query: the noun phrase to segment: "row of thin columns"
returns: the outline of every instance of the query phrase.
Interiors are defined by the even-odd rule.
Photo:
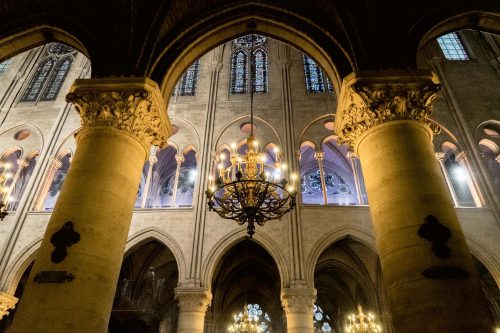
[[[336,122],[338,137],[347,143],[360,159],[370,205],[370,210],[395,331],[407,333],[488,332],[493,324],[455,211],[433,151],[432,136],[436,129],[429,125],[430,105],[437,90],[428,73],[406,73],[373,73],[350,75],[344,80]],[[171,132],[163,100],[155,83],[146,78],[77,80],[67,98],[81,115],[83,125],[77,136],[77,150],[51,217],[12,326],[12,333],[106,332],[142,169],[151,145],[164,145]],[[313,333],[312,308],[315,298],[314,290],[282,290],[282,302],[285,309],[289,333]],[[204,315],[211,298],[206,289],[192,297],[192,291],[177,289],[180,311],[178,332],[202,332]]]

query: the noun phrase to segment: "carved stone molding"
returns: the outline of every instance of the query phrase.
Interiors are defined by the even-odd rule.
[[[311,314],[312,317],[314,304],[316,300],[316,289],[283,289],[281,293],[281,302],[286,314],[297,313]]]
[[[109,79],[82,79],[76,80],[66,97],[66,101],[74,104],[81,118],[81,129],[79,134],[90,128],[99,127],[109,127],[124,131],[136,137],[148,150],[151,145],[163,147],[167,145],[167,139],[172,133],[170,121],[167,116],[166,105],[155,82],[146,78],[139,78],[117,79],[107,78]]]
[[[179,287],[175,289],[175,298],[178,302],[178,305],[181,312],[200,312],[205,313],[210,304],[211,304],[212,296],[211,292],[209,290],[201,288],[189,288]]]
[[[9,311],[14,309],[18,301],[18,298],[4,292],[0,292],[0,319],[4,318],[2,317],[9,314]]]
[[[440,89],[440,85],[434,83],[430,74],[426,72],[406,73],[391,73],[394,75],[388,75],[384,72],[379,73],[369,72],[370,73],[350,74],[344,81],[335,125],[339,143],[347,143],[350,149],[354,149],[363,133],[376,126],[390,121],[403,120],[413,120],[428,126],[435,135],[441,130],[436,124],[429,119],[432,112],[432,102]]]

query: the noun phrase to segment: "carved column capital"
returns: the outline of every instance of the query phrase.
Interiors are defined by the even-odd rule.
[[[439,132],[440,128],[428,118],[432,112],[432,101],[440,90],[440,86],[432,81],[432,75],[426,71],[418,71],[411,73],[404,72],[382,73],[375,72],[353,73],[344,79],[335,125],[339,143],[346,143],[353,150],[363,134],[376,126],[390,121],[403,120],[411,120],[419,122],[429,127],[435,135]]]
[[[443,161],[446,155],[446,153],[440,152],[435,152],[435,156],[438,161]]]
[[[194,288],[176,287],[175,290],[175,298],[178,302],[178,305],[181,312],[198,312],[205,313],[211,302],[212,298],[212,294],[208,289],[198,288]]]
[[[185,159],[183,155],[176,155],[175,157],[177,164],[181,164],[183,163]]]
[[[146,78],[122,78],[118,79],[108,78],[104,79],[80,79],[76,80],[65,100],[74,105],[81,118],[81,129],[77,136],[88,129],[98,127],[107,127],[117,129],[129,133],[138,139],[148,150],[151,145],[163,147],[167,145],[167,139],[172,133],[170,121],[167,116],[166,105],[155,82]]]
[[[297,313],[312,314],[314,305],[316,300],[316,289],[295,289],[288,288],[282,289],[281,296],[281,302],[286,314]]]
[[[17,160],[17,164],[18,164],[20,168],[25,168],[29,166],[29,162],[27,160],[23,160],[19,159]]]
[[[463,152],[458,153],[455,158],[456,161],[459,162],[463,162],[467,160],[468,158],[467,153],[465,151],[461,151]]]
[[[316,151],[314,154],[314,158],[317,160],[321,160],[321,162],[324,158],[324,152],[320,151]]]
[[[51,167],[52,167],[56,170],[57,170],[62,167],[62,162],[58,159],[54,157],[50,157],[49,159],[49,163]]]
[[[0,292],[0,319],[4,318],[2,317],[9,314],[9,311],[14,309],[17,302],[18,302],[18,298],[4,292]]]

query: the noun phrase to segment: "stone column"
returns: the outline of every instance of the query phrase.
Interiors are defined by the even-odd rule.
[[[336,122],[336,130],[341,142],[346,142],[360,159],[370,205],[370,210],[395,331],[407,333],[415,332],[424,333],[489,332],[494,325],[473,264],[472,259],[438,163],[435,158],[432,143],[433,135],[440,130],[429,121],[432,101],[439,89],[432,81],[431,72],[417,71],[412,72],[361,72],[347,76],[344,80]]]
[[[316,299],[316,289],[294,289],[288,288],[286,289],[282,289],[281,296],[281,302],[285,312],[287,320],[287,333],[314,333],[313,314],[313,309]]]
[[[38,195],[38,197],[35,203],[34,208],[35,211],[39,211],[42,210],[46,197],[51,185],[57,171],[62,166],[62,162],[55,158],[50,156],[49,161],[49,169]]]
[[[176,155],[175,158],[177,163],[176,168],[176,172],[175,172],[173,188],[172,202],[171,206],[174,207],[176,207],[176,200],[177,194],[178,184],[180,173],[180,169],[181,165],[184,161],[185,160],[183,155]]]
[[[445,179],[455,207],[459,207],[459,202],[457,197],[455,191],[448,173],[446,167],[444,163],[444,158],[446,154],[442,152],[436,152],[435,155],[437,160],[438,160],[440,167]]]
[[[314,157],[318,162],[318,164],[320,172],[320,178],[322,190],[323,198],[323,203],[326,205],[328,202],[327,198],[327,194],[325,178],[323,163],[324,156],[324,152],[318,151],[314,153]]]
[[[460,165],[466,172],[466,179],[468,186],[469,189],[473,198],[475,206],[478,207],[482,207],[483,205],[478,191],[475,183],[472,176],[473,175],[472,170],[468,162],[468,157],[466,153],[464,152],[460,152],[460,153],[456,155],[456,160]]]
[[[205,316],[207,309],[210,304],[213,296],[209,290],[201,288],[187,288],[179,287],[175,289],[175,297],[178,301],[179,311],[177,333],[203,333]]]
[[[360,182],[359,178],[358,169],[356,165],[356,158],[354,154],[350,151],[347,153],[347,157],[350,161],[351,166],[353,173],[353,178],[354,178],[357,195],[358,203],[359,205],[363,205],[364,203],[362,196]]]
[[[75,80],[66,101],[74,103],[81,117],[81,128],[76,136],[77,148],[38,252],[10,332],[17,333],[71,333],[106,332],[125,246],[143,166],[151,145],[166,145],[166,141],[171,132],[164,101],[155,82],[145,78],[110,79],[97,79]]]
[[[154,165],[156,164],[158,160],[156,156],[154,155],[149,157],[149,163],[148,170],[142,195],[141,206],[141,208],[145,208],[147,204],[147,202],[151,180]],[[156,150],[154,150],[155,155],[156,154]]]

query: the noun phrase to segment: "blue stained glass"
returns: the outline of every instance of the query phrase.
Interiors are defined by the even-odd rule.
[[[58,62],[58,63],[54,71],[53,71],[47,86],[46,86],[41,98],[42,101],[50,101],[55,100],[58,94],[61,87],[62,86],[71,66],[73,61],[71,57],[69,57]]]
[[[239,50],[233,54],[232,61],[232,66],[231,73],[232,71],[231,84],[231,94],[242,94],[247,92],[247,85],[248,73],[247,69],[248,63],[248,57],[245,51]]]
[[[0,63],[0,74],[1,74],[5,73],[7,69],[10,62],[10,59],[9,59],[7,60],[6,60]]]
[[[248,34],[250,35],[243,36],[235,39],[233,42],[235,46],[240,47],[248,48],[260,46],[265,46],[268,39],[264,36],[253,34],[254,35]]]
[[[303,56],[306,87],[308,93],[330,92],[334,91],[330,81],[313,59],[308,56],[304,54]]]
[[[180,80],[176,89],[177,95],[182,96],[194,96],[196,93],[196,89],[199,72],[200,60],[198,59],[183,75]]]
[[[253,63],[254,71],[255,75],[253,85],[254,92],[261,93],[268,93],[268,70],[267,55],[265,51],[261,49],[257,49],[259,50],[254,51]]]
[[[43,86],[51,70],[55,63],[55,62],[51,57],[40,64],[35,74],[31,80],[22,98],[21,97],[21,102],[29,102],[36,101]]]
[[[457,34],[453,32],[446,35],[440,36],[437,40],[444,54],[446,59],[451,60],[468,60],[469,57],[459,38]]]

